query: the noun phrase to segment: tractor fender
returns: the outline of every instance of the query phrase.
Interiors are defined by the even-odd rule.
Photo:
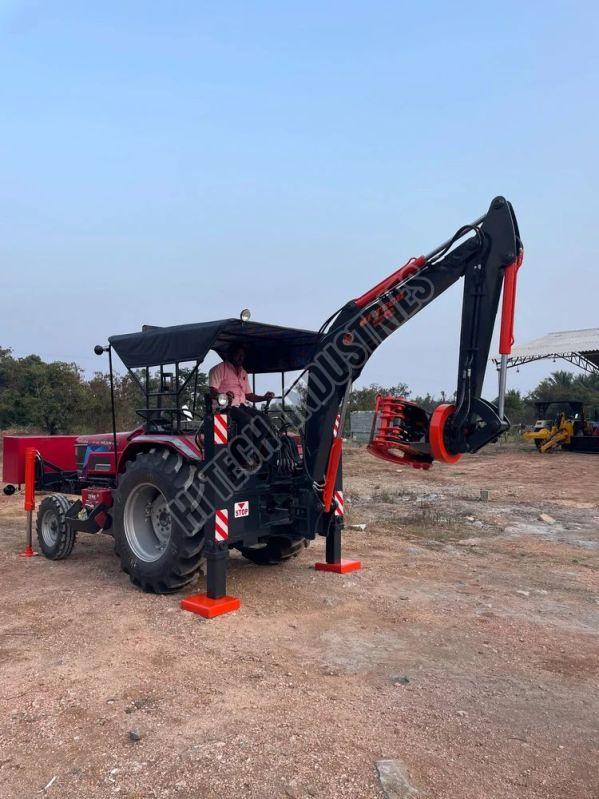
[[[203,453],[192,436],[161,434],[141,434],[132,439],[122,452],[119,461],[118,473],[124,472],[127,461],[133,460],[140,452],[148,452],[154,448],[159,447],[167,448],[181,455],[188,462],[199,462],[203,460]]]

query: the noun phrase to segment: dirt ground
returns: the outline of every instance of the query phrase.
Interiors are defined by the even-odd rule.
[[[295,797],[384,797],[375,766],[379,759],[401,760],[416,795],[430,799],[588,799],[599,797],[599,457],[570,454],[540,455],[531,449],[488,449],[451,467],[435,466],[428,474],[376,461],[355,446],[345,458],[349,522],[368,526],[345,533],[345,555],[362,559],[364,570],[343,576],[315,572],[311,565],[324,554],[321,540],[284,567],[258,567],[233,555],[228,589],[242,599],[242,610],[209,622],[178,609],[179,596],[159,597],[140,594],[120,571],[108,536],[81,536],[70,559],[58,563],[18,557],[25,531],[21,497],[0,498],[0,796],[4,799],[44,796],[68,799],[176,797],[199,799]],[[540,521],[542,511],[554,520]]]

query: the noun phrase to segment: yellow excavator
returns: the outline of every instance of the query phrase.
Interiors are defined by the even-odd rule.
[[[571,419],[567,418],[566,413],[562,411],[553,422],[548,422],[552,425],[546,427],[548,420],[541,420],[544,426],[538,427],[538,420],[533,430],[523,433],[523,438],[527,440],[533,440],[539,452],[544,453],[550,452],[560,446],[566,445],[570,444],[574,431],[574,425]]]
[[[578,401],[559,401],[549,402],[536,402],[537,420],[533,429],[523,433],[522,437],[526,440],[533,440],[539,452],[544,453],[555,451],[559,448],[570,450],[593,452],[599,451],[599,430],[596,424],[585,419],[583,403]],[[568,406],[568,411],[560,410],[554,420],[546,418],[548,407],[553,404]]]

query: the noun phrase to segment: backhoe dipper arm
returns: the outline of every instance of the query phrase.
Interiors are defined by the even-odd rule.
[[[342,411],[352,383],[360,374],[370,356],[385,339],[462,277],[464,284],[456,406],[441,406],[432,414],[429,444],[432,456],[450,461],[461,453],[478,449],[509,427],[507,420],[500,419],[495,406],[480,398],[504,276],[511,270],[507,302],[504,290],[504,317],[502,323],[502,341],[512,338],[515,286],[515,272],[522,261],[522,245],[512,205],[502,197],[496,197],[483,217],[457,231],[453,237],[426,256],[416,257],[363,295],[346,303],[334,317],[324,335],[309,372],[305,437],[306,468],[317,485],[323,481],[332,444],[335,419],[341,405]],[[440,331],[440,338],[445,338],[445,331]]]

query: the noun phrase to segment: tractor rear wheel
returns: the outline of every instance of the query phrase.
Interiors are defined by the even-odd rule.
[[[51,560],[57,560],[66,559],[72,552],[76,538],[76,532],[69,525],[66,514],[72,504],[65,495],[57,494],[45,497],[40,504],[36,522],[37,535],[40,548],[45,557]]]
[[[193,504],[190,490],[196,478],[197,468],[172,450],[156,449],[149,452],[138,454],[134,461],[128,462],[114,495],[113,516],[113,531],[116,552],[120,559],[122,568],[129,576],[132,583],[145,591],[163,594],[179,590],[192,581],[202,566],[203,560],[204,530],[202,526],[194,525],[191,518]],[[187,503],[190,507],[189,514],[185,507]]]
[[[243,556],[254,563],[261,565],[277,565],[294,557],[296,557],[303,548],[308,546],[308,540],[303,538],[299,539],[293,539],[287,536],[282,535],[280,536],[274,536],[268,539],[266,546],[258,548],[253,548],[241,547],[240,551]]]

